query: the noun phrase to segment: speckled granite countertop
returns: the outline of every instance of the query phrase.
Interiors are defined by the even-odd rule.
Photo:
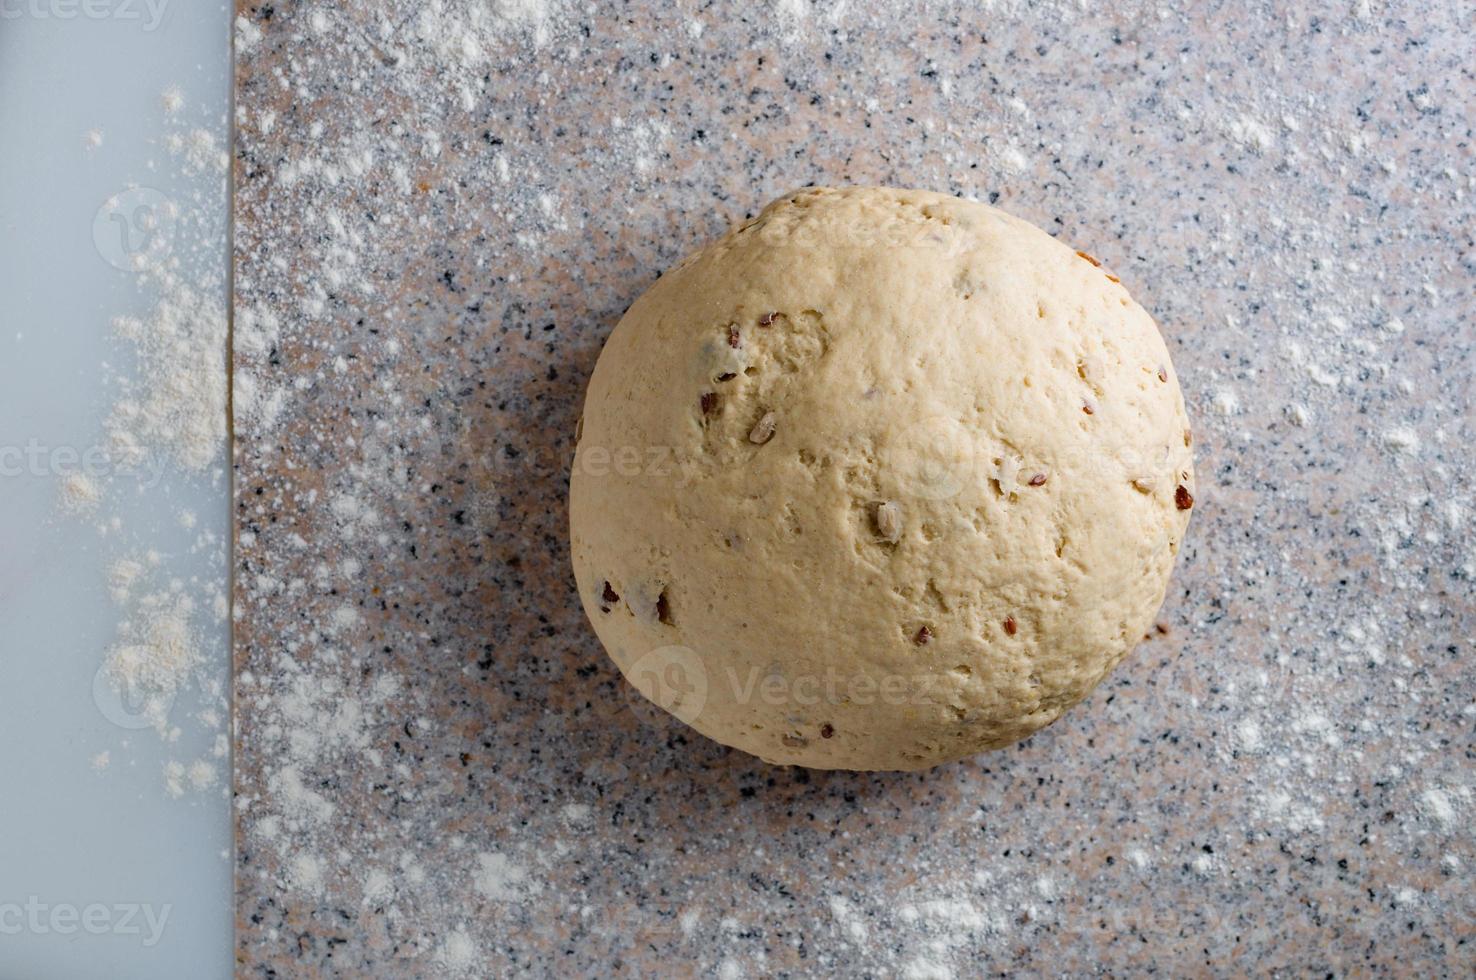
[[[1476,12],[1468,3],[1297,3],[921,6],[886,3],[501,3],[478,9],[404,2],[238,7],[235,374],[238,959],[241,975],[968,975],[995,971],[1470,975],[1476,967],[1473,885],[1473,367],[1476,261],[1470,41]],[[919,775],[861,775],[774,768],[706,741],[632,696],[583,621],[567,560],[565,500],[575,418],[600,344],[631,300],[676,258],[781,192],[810,182],[911,184],[989,199],[1104,260],[1163,325],[1196,425],[1200,501],[1158,632],[1066,719],[1015,748]]]

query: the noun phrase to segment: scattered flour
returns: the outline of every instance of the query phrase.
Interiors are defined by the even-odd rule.
[[[313,123],[312,144],[275,168],[276,200],[291,204],[292,231],[317,243],[298,256],[253,255],[248,295],[274,298],[237,311],[237,417],[266,443],[306,393],[326,384],[364,384],[383,406],[340,450],[354,462],[322,484],[284,479],[280,498],[246,502],[243,521],[267,522],[292,492],[305,515],[300,536],[278,535],[269,548],[313,549],[313,531],[353,554],[296,578],[262,559],[267,546],[242,528],[240,594],[247,606],[299,601],[312,610],[311,627],[281,636],[241,679],[240,695],[254,724],[249,751],[263,760],[263,793],[239,803],[261,855],[256,874],[291,898],[330,892],[335,903],[382,916],[396,939],[418,942],[445,972],[476,972],[495,946],[468,905],[487,900],[501,923],[550,903],[582,928],[599,920],[588,895],[563,895],[546,872],[582,830],[603,822],[588,805],[545,796],[546,817],[523,814],[541,843],[433,844],[454,869],[440,878],[417,838],[436,822],[418,817],[461,789],[462,769],[438,783],[435,762],[416,756],[426,705],[397,677],[381,692],[356,652],[381,643],[371,606],[344,604],[343,585],[377,575],[372,553],[406,545],[392,500],[435,479],[397,448],[398,436],[442,424],[419,410],[424,392],[397,388],[333,333],[346,307],[372,309],[380,322],[372,356],[396,360],[426,341],[405,328],[392,289],[371,277],[429,226],[415,195],[455,193],[434,180],[470,116],[505,79],[493,70],[498,44],[517,35],[538,92],[563,48],[576,4],[522,2],[467,6],[428,0],[402,22],[366,17],[361,40],[351,40],[344,11],[315,8],[289,28],[340,59],[344,85],[382,84],[402,110],[388,127],[360,118]],[[1159,297],[1171,343],[1175,324],[1216,316],[1214,369],[1184,380],[1211,458],[1236,465],[1200,472],[1207,494],[1224,478],[1228,507],[1244,507],[1246,546],[1195,559],[1216,596],[1213,611],[1186,598],[1190,616],[1248,615],[1271,595],[1335,591],[1330,582],[1305,575],[1305,556],[1259,537],[1261,527],[1286,526],[1277,508],[1311,495],[1323,530],[1375,542],[1399,614],[1418,615],[1433,586],[1401,571],[1432,526],[1453,533],[1467,520],[1472,502],[1391,484],[1381,472],[1368,501],[1324,500],[1283,471],[1270,491],[1238,453],[1272,434],[1310,447],[1368,393],[1368,460],[1400,467],[1461,439],[1460,418],[1393,413],[1408,337],[1430,334],[1432,319],[1377,268],[1359,205],[1301,193],[1317,182],[1387,195],[1388,176],[1410,168],[1389,154],[1375,125],[1360,133],[1345,105],[1316,103],[1256,72],[1256,84],[1211,87],[1195,104],[1163,105],[1181,124],[1174,146],[1205,139],[1279,193],[1196,205],[1195,227],[1173,229],[1196,279],[1217,279],[1223,291],[1178,306],[1167,292]],[[1314,626],[1337,636],[1311,641],[1297,624],[1265,623],[1264,665],[1229,656],[1181,677],[1206,715],[1236,703],[1210,751],[1223,753],[1226,784],[1244,789],[1238,813],[1256,833],[1287,838],[1324,831],[1323,813],[1365,764],[1348,745],[1365,710],[1341,703],[1342,678],[1377,664],[1381,685],[1407,699],[1428,652],[1404,652],[1395,629],[1349,621]],[[1054,930],[1072,921],[1056,904],[1091,892],[1070,868],[1020,865],[1016,871],[909,888],[880,902],[829,895],[804,912],[830,917],[835,945],[866,949],[878,975],[974,976],[981,948],[1030,943],[1035,924]],[[541,253],[550,234],[585,227],[573,200],[508,131],[485,134],[483,185],[493,188],[510,247]],[[714,125],[700,138],[666,111],[609,120],[609,142],[622,186],[657,189],[684,152],[731,152]],[[1049,99],[999,94],[998,136],[984,155],[1002,175],[1031,175],[1053,158],[1089,157],[1096,135],[1064,134]],[[753,907],[682,910],[670,929],[704,952],[702,973],[762,975],[758,946],[779,941],[751,924]],[[1123,841],[1121,874],[1147,888],[1187,867],[1206,890],[1234,880],[1239,857],[1190,850],[1146,835]],[[846,34],[845,5],[769,0],[751,14],[775,25],[777,43]],[[979,157],[978,138],[924,117],[920,125],[946,172],[963,171]],[[1447,833],[1460,825],[1464,803],[1447,781],[1414,794],[1423,827]],[[243,146],[274,148],[267,136],[305,123],[271,106],[239,106]],[[898,122],[886,92],[866,91],[828,111],[876,114],[878,124]],[[288,57],[271,84],[310,93],[311,71]],[[251,55],[263,32],[244,15],[236,23],[237,55]],[[363,796],[402,814],[386,828],[353,808]],[[946,99],[963,99],[963,75],[941,71],[934,83]],[[381,188],[371,220],[342,201]],[[289,374],[266,365],[285,342],[300,360]],[[1441,487],[1458,484],[1454,470],[1408,466]],[[686,17],[683,36],[709,43],[720,31]],[[1470,193],[1467,175],[1452,175],[1447,189],[1419,188],[1425,194]],[[666,67],[665,35],[640,55]],[[486,480],[486,524],[497,519],[498,493]],[[996,17],[1025,5],[999,0],[982,8]],[[194,157],[202,164],[221,148],[199,140]],[[1464,288],[1438,269],[1427,286]],[[382,642],[414,646],[427,638],[404,634]],[[1211,623],[1190,622],[1200,644]],[[926,107],[907,93],[908,113]],[[1251,300],[1224,299],[1240,287]],[[476,894],[460,903],[468,879]]]
[[[60,484],[61,507],[64,512],[73,515],[81,515],[88,514],[96,510],[102,497],[102,491],[97,481],[88,472],[76,471],[65,476]]]
[[[844,898],[839,896],[832,896],[829,901],[831,915],[844,935],[853,942],[861,943],[867,939],[868,931],[865,922],[853,905]]]
[[[193,603],[185,597],[172,601],[150,599],[141,606],[139,617],[120,626],[120,633],[127,641],[114,646],[106,659],[105,670],[109,680],[132,700],[145,703],[145,714],[162,736],[168,731],[169,711],[175,696],[201,658],[191,624]]]
[[[1021,149],[1013,144],[1006,144],[997,154],[998,163],[1006,173],[1015,174],[1026,172],[1030,165],[1029,159]]]
[[[475,942],[464,927],[458,927],[451,932],[440,952],[438,958],[439,964],[453,975],[460,976],[468,974],[476,967],[479,957]]]
[[[166,794],[173,798],[178,798],[184,795],[186,778],[184,766],[176,760],[170,760],[164,764],[164,781]]]
[[[310,894],[316,894],[322,892],[324,881],[324,862],[320,857],[312,853],[303,851],[293,855],[287,863],[287,877],[294,887],[303,892]]]
[[[1384,443],[1390,450],[1396,453],[1409,454],[1417,451],[1420,444],[1419,436],[1413,429],[1401,426],[1388,429],[1383,436]]]
[[[139,225],[168,245],[131,253],[131,270],[146,305],[144,313],[111,318],[112,339],[127,356],[104,364],[112,404],[104,419],[104,444],[89,451],[102,461],[64,475],[58,486],[63,513],[91,521],[107,544],[106,585],[118,615],[113,637],[102,654],[94,694],[104,715],[124,728],[150,727],[166,745],[181,745],[185,720],[197,722],[212,745],[205,758],[167,760],[163,766],[163,791],[170,797],[221,789],[219,761],[227,756],[223,631],[228,606],[225,538],[217,531],[196,528],[194,518],[177,526],[190,536],[157,547],[155,531],[134,516],[139,532],[131,535],[119,512],[125,503],[136,516],[139,493],[167,502],[169,474],[223,488],[227,436],[226,198],[224,153],[204,154],[200,148],[215,141],[213,131],[183,121],[184,94],[175,85],[164,91],[166,165],[173,195],[161,205],[154,199]],[[197,705],[193,712],[177,710],[176,703],[188,691]],[[93,768],[106,768],[113,754],[107,749],[93,756]],[[84,142],[90,150],[102,144],[101,130],[93,130]]]
[[[518,902],[541,891],[541,883],[531,877],[525,869],[514,863],[504,854],[492,852],[477,855],[478,869],[474,876],[474,885],[479,893],[492,900],[502,902]]]
[[[1456,824],[1458,813],[1448,794],[1442,790],[1437,788],[1426,789],[1421,798],[1421,810],[1442,829],[1448,829]]]
[[[120,605],[128,601],[131,591],[145,572],[145,566],[136,560],[121,558],[113,562],[109,570],[109,586],[110,594],[114,602]]]
[[[1229,121],[1227,131],[1233,141],[1258,153],[1264,153],[1275,145],[1275,136],[1267,125],[1252,115],[1242,114]]]

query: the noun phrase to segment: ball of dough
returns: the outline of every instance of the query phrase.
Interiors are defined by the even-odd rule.
[[[859,770],[915,770],[1014,742],[1050,723],[1085,696],[1152,626],[1193,506],[1190,436],[1182,396],[1163,341],[1152,319],[1096,260],[999,209],[935,193],[882,188],[810,189],[787,196],[673,268],[636,301],[612,332],[589,383],[571,478],[571,551],[580,597],[605,648],[634,687],[706,736],[775,763]]]

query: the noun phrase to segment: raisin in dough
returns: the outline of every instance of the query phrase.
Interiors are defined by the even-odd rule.
[[[1049,724],[1086,696],[1152,626],[1189,520],[1193,489],[1189,428],[1177,379],[1154,321],[1098,262],[1020,219],[978,203],[911,189],[810,189],[785,197],[670,270],[635,302],[610,336],[589,382],[571,480],[572,557],[579,595],[603,645],[634,687],[707,736],[775,763],[858,770],[915,770],[1014,742]]]

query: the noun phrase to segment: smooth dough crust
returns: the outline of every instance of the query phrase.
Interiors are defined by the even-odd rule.
[[[635,302],[609,337],[589,384],[571,479],[571,552],[579,593],[600,641],[634,687],[704,734],[775,763],[860,770],[920,769],[1016,741],[1050,723],[1085,696],[1152,626],[1189,519],[1194,487],[1188,423],[1178,381],[1155,323],[1106,269],[1030,224],[986,205],[915,189],[849,188],[795,192],[680,263]]]

